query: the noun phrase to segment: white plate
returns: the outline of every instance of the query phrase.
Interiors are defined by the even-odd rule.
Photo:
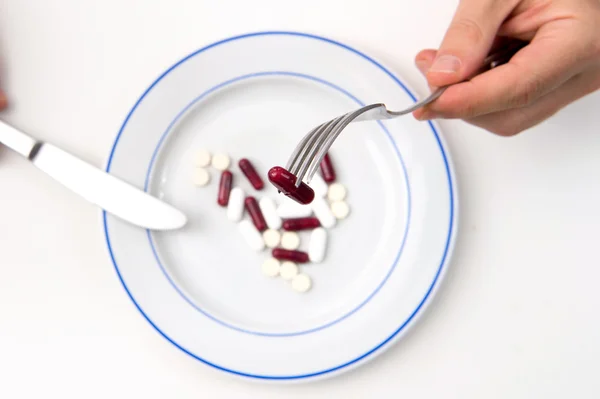
[[[350,125],[331,150],[340,181],[348,187],[348,201],[352,210],[350,216],[330,231],[330,245],[325,263],[302,268],[314,280],[311,292],[296,294],[284,280],[263,277],[259,267],[268,254],[252,252],[215,201],[219,175],[213,169],[210,187],[196,188],[191,183],[194,152],[201,148],[229,153],[235,161],[248,156],[264,176],[271,166],[284,165],[295,144],[308,130],[323,121],[368,103],[384,102],[394,110],[412,104],[416,98],[398,78],[374,59],[345,45],[317,36],[285,32],[267,32],[234,37],[205,47],[178,62],[155,81],[135,105],[118,133],[106,170],[176,205],[190,217],[190,224],[180,232],[150,233],[103,213],[107,244],[118,275],[131,299],[154,328],[179,349],[210,366],[239,376],[267,380],[300,380],[333,375],[369,360],[406,332],[430,300],[445,272],[456,228],[456,195],[448,153],[435,127],[408,116],[383,123],[371,122]],[[270,183],[266,192],[254,193],[233,163],[236,182],[255,195],[279,198]]]

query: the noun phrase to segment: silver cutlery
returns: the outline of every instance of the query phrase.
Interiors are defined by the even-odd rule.
[[[182,212],[172,206],[129,184],[53,145],[35,139],[0,120],[0,142],[29,160],[37,167],[62,184],[88,201],[100,207],[106,211],[132,224],[151,230],[167,230],[178,229],[186,224],[187,218]]]
[[[441,96],[448,86],[438,88],[426,98],[401,111],[391,111],[386,108],[385,104],[381,103],[367,105],[321,124],[305,135],[294,150],[288,161],[286,168],[289,172],[296,176],[296,186],[300,185],[303,180],[309,183],[319,167],[321,162],[334,142],[344,129],[352,122],[382,120],[396,118],[410,113],[434,101]],[[526,43],[517,41],[488,56],[484,61],[481,68],[469,77],[477,75],[508,62],[515,53],[526,45]]]

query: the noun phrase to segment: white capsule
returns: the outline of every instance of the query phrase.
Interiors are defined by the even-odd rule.
[[[300,244],[300,238],[299,234],[293,231],[286,231],[282,233],[281,238],[281,244],[282,248],[289,250],[295,250],[299,248]]]
[[[316,173],[311,180],[309,185],[313,190],[315,192],[315,196],[324,197],[328,194],[328,186],[319,173]]]
[[[212,166],[216,169],[222,171],[226,170],[229,168],[231,160],[230,159],[228,155],[223,153],[216,153],[212,158]]]
[[[250,248],[256,251],[262,251],[265,246],[262,235],[256,228],[252,222],[248,220],[242,220],[238,225],[239,230],[246,241]]]
[[[239,222],[242,218],[244,213],[244,204],[245,194],[243,190],[238,187],[234,187],[230,193],[229,201],[227,209],[227,215],[228,219],[235,222]]]
[[[261,210],[269,229],[278,230],[282,227],[282,221],[280,216],[278,215],[276,206],[274,201],[269,197],[262,197],[259,202],[259,206]]]
[[[327,233],[325,229],[321,227],[315,229],[311,232],[308,251],[309,258],[311,262],[318,263],[322,262],[324,260],[326,251],[327,243]]]
[[[211,164],[211,154],[207,150],[203,149],[196,151],[194,162],[195,162],[195,166],[204,168],[210,166]]]
[[[277,230],[268,229],[263,232],[263,237],[265,244],[268,248],[274,248],[278,246],[281,240],[281,235],[278,230]]]
[[[347,190],[346,190],[345,186],[340,183],[334,183],[329,186],[328,193],[328,197],[330,201],[340,201],[344,200],[347,194]]]
[[[305,274],[297,274],[293,279],[291,284],[294,291],[302,293],[306,292],[311,289],[312,283],[310,277]]]
[[[294,278],[298,273],[298,266],[294,263],[289,261],[285,261],[281,263],[281,265],[279,271],[280,276],[285,280],[290,280]]]
[[[337,201],[331,203],[331,208],[332,212],[338,220],[344,219],[349,215],[350,211],[349,205],[344,201]]]
[[[193,183],[197,186],[206,186],[210,181],[210,174],[208,170],[204,168],[195,168],[194,172],[193,173]]]
[[[274,258],[270,258],[266,260],[262,263],[261,269],[263,274],[270,277],[275,277],[279,275],[280,269],[280,265],[281,265],[280,261]]]
[[[311,205],[313,211],[315,215],[323,227],[328,228],[333,228],[336,224],[336,219],[331,210],[329,205],[325,199],[320,197],[315,197]]]
[[[277,209],[278,215],[282,218],[295,218],[308,217],[312,215],[312,210],[310,205],[303,205],[285,197],[285,198],[281,205]]]

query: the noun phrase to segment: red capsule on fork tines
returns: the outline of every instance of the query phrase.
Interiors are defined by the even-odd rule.
[[[284,230],[288,231],[292,231],[311,230],[321,226],[319,219],[315,217],[305,217],[303,218],[298,218],[288,219],[283,222],[282,226]]]
[[[309,261],[309,255],[304,252],[296,250],[288,250],[281,248],[276,248],[272,250],[272,254],[273,258],[280,260],[285,260],[297,263],[305,263]]]
[[[256,170],[253,164],[247,159],[243,158],[238,163],[239,167],[243,173],[247,178],[252,185],[256,190],[262,190],[264,187],[264,183],[262,179]]]
[[[219,185],[217,201],[219,205],[224,207],[228,205],[230,193],[232,188],[233,174],[229,171],[226,170],[222,172]]]
[[[336,179],[336,174],[331,161],[329,154],[327,153],[324,157],[320,164],[320,168],[323,178],[327,183],[331,183],[335,181]]]
[[[268,177],[271,183],[281,192],[288,197],[303,205],[309,204],[313,201],[315,194],[310,186],[303,182],[300,183],[299,187],[294,186],[297,180],[297,177],[282,167],[276,166],[269,170]]]
[[[245,207],[254,225],[258,231],[262,232],[267,229],[267,224],[257,201],[254,197],[250,196],[245,198]]]

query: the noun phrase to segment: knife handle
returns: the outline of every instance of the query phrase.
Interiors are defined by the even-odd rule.
[[[34,155],[34,149],[37,147],[38,143],[35,139],[0,120],[0,142],[20,154],[29,159]]]

